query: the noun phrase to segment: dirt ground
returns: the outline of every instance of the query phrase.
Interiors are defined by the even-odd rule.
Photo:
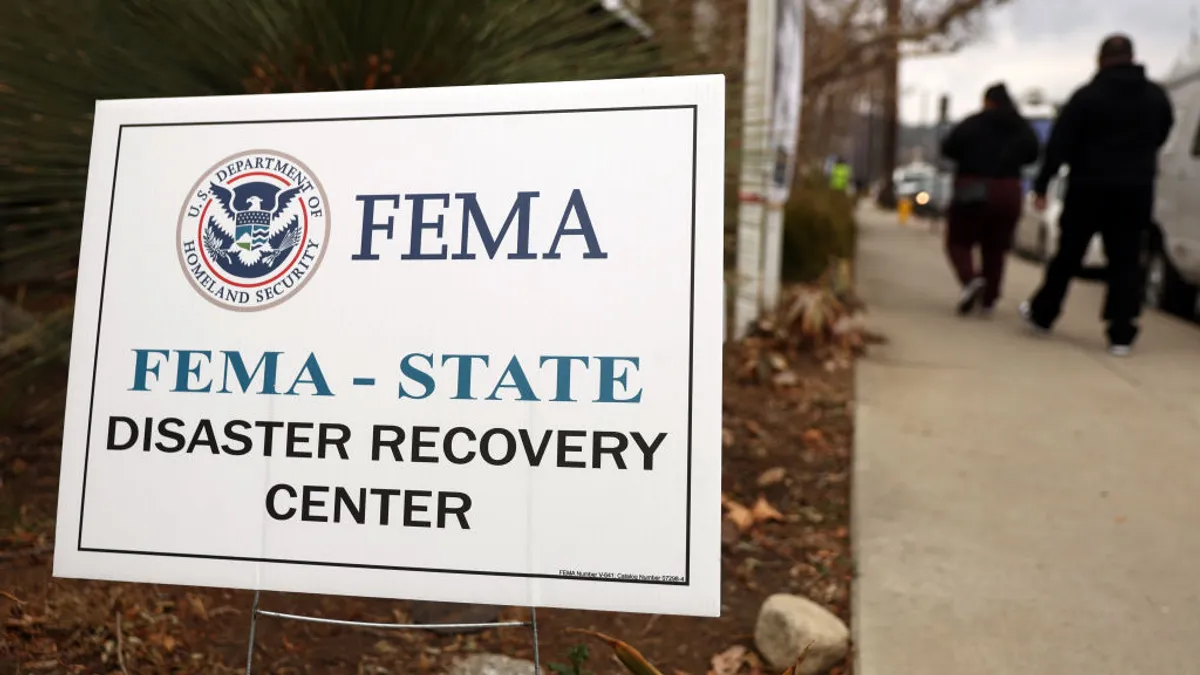
[[[566,663],[569,650],[584,640],[565,628],[593,629],[631,642],[666,674],[703,675],[713,670],[712,656],[738,645],[746,646],[749,654],[740,667],[741,674],[771,673],[753,657],[753,627],[762,600],[776,592],[798,593],[818,601],[849,622],[849,590],[853,572],[849,546],[850,456],[853,410],[850,366],[796,354],[774,354],[766,368],[740,345],[727,351],[724,414],[724,489],[730,514],[723,532],[723,612],[717,619],[552,610],[539,610],[542,663]],[[240,591],[54,579],[51,572],[58,472],[59,440],[37,429],[11,429],[0,435],[0,612],[5,623],[0,638],[0,673],[244,673],[252,593]],[[258,623],[254,672],[343,674],[440,673],[459,655],[483,650],[531,659],[532,648],[528,629],[510,628],[456,637],[425,632],[352,629],[263,618]],[[264,609],[346,619],[384,622],[408,619],[414,607],[405,602],[264,592],[261,602]],[[598,675],[624,672],[603,645],[588,641],[592,656],[586,667]],[[525,619],[528,609],[507,609],[503,616]],[[850,675],[849,659],[831,672]]]

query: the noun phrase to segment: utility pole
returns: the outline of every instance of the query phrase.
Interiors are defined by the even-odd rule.
[[[742,162],[737,235],[737,284],[734,297],[732,334],[735,340],[744,337],[758,318],[777,309],[780,295],[784,206],[788,198],[794,170],[803,92],[804,0],[747,0],[747,30],[745,60]]]
[[[888,205],[895,204],[895,188],[893,180],[898,150],[899,102],[898,87],[899,53],[899,42],[898,38],[901,26],[901,0],[887,0],[887,29],[892,35],[887,47],[889,52],[884,75],[883,107],[884,125],[882,137],[883,163],[883,188],[880,195],[880,201]]]
[[[773,89],[774,46],[778,0],[747,0],[747,19],[743,92],[743,110],[742,161],[739,200],[737,240],[737,280],[734,297],[732,330],[727,330],[736,341],[744,337],[762,314],[764,303],[764,270],[768,192],[774,163],[770,148]]]
[[[935,143],[938,151],[936,155],[938,158],[936,162],[940,171],[948,171],[948,163],[940,156],[940,150],[941,144],[947,134],[949,126],[949,107],[950,101],[948,95],[942,94],[939,99],[939,108],[936,127]]]
[[[1200,15],[1198,12],[1197,7],[1193,6],[1189,12],[1190,27],[1189,36],[1189,47],[1195,49],[1200,43]]]
[[[868,180],[873,185],[878,185],[880,148],[879,129],[880,124],[879,105],[880,100],[878,82],[873,82],[869,85],[868,94],[869,105],[867,118],[868,122],[867,135],[868,157],[867,164]]]

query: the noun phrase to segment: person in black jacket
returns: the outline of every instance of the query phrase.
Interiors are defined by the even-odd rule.
[[[1141,309],[1141,281],[1140,258],[1145,234],[1151,226],[1158,153],[1174,124],[1174,113],[1165,89],[1147,79],[1143,66],[1134,63],[1133,43],[1127,36],[1116,34],[1104,40],[1099,51],[1099,70],[1092,80],[1074,93],[1059,114],[1046,147],[1043,164],[1034,185],[1036,207],[1044,210],[1047,185],[1065,163],[1071,169],[1060,222],[1059,250],[1046,268],[1044,281],[1036,294],[1019,308],[1023,317],[1038,332],[1048,332],[1059,315],[1071,278],[1076,274],[1091,239],[1100,232],[1107,261],[1107,290],[1103,313],[1111,354],[1127,355],[1138,333],[1136,321]]]
[[[968,117],[955,127],[942,143],[942,155],[956,163],[954,189],[949,209],[946,242],[947,255],[963,290],[957,308],[959,315],[969,314],[982,299],[983,312],[990,313],[1000,294],[1006,258],[1022,208],[1023,194],[1020,176],[1021,168],[1036,161],[1039,153],[1039,142],[1032,128],[1019,113],[1004,84],[995,84],[985,91],[983,110]],[[980,247],[981,275],[976,272],[974,249]]]

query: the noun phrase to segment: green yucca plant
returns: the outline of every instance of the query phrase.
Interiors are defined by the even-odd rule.
[[[617,18],[581,0],[191,0],[17,0],[0,4],[0,222],[5,239],[0,258],[12,280],[17,262],[27,276],[42,279],[71,270],[77,247],[94,103],[97,99],[431,86],[637,76],[654,73],[660,67],[653,44],[621,26]]]
[[[25,282],[41,287],[71,285],[77,260],[94,107],[96,99],[131,98],[457,85],[644,76],[668,72],[661,43],[647,39],[590,0],[6,0],[0,3],[0,289]],[[37,331],[0,344],[0,374],[16,372],[16,364],[35,366],[66,357],[72,313],[67,309],[43,316]]]

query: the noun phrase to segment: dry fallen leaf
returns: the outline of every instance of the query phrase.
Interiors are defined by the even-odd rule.
[[[796,675],[799,671],[800,667],[805,659],[813,643],[810,642],[802,649],[795,662],[785,671],[783,675]]]
[[[757,437],[764,437],[766,434],[761,425],[757,422],[753,420],[746,420],[745,423],[747,430]]]
[[[784,467],[774,467],[763,472],[757,479],[757,486],[764,487],[772,485],[782,482],[786,474]]]
[[[723,447],[728,448],[732,447],[735,441],[734,433],[728,428],[722,428],[722,441]]]
[[[194,614],[202,620],[206,622],[210,619],[202,597],[188,593],[187,598],[188,602]]]
[[[806,505],[801,507],[800,508],[800,514],[811,523],[818,524],[824,521],[824,515],[816,508],[810,505]]]
[[[711,658],[712,668],[713,675],[735,675],[740,669],[745,660],[747,649],[743,646],[739,645],[735,645],[720,653],[716,654]]]
[[[814,428],[810,428],[805,431],[802,436],[802,439],[805,445],[824,445],[825,440],[822,432],[818,429]]]
[[[9,538],[10,541],[17,544],[31,544],[37,541],[38,537],[37,533],[25,530],[18,526],[13,531]]]
[[[784,356],[776,352],[772,352],[768,354],[768,361],[773,368],[778,371],[785,371],[788,367],[788,362]]]
[[[398,651],[396,647],[386,640],[380,640],[375,643],[374,648],[377,653],[382,654],[393,654]]]
[[[10,470],[13,476],[21,476],[28,468],[28,463],[19,457],[13,460],[10,466]]]
[[[726,517],[737,526],[739,530],[744,532],[754,525],[754,518],[750,509],[741,504],[726,497],[723,497],[723,502],[728,512]]]
[[[749,675],[761,675],[764,664],[755,652],[749,652],[746,656],[745,661],[745,665],[747,665],[749,669]]]
[[[787,518],[768,502],[761,494],[751,509],[733,500],[726,495],[722,495],[722,502],[727,512],[726,518],[735,525],[740,532],[745,532],[757,524],[770,521],[783,521]],[[723,532],[723,539],[727,539],[728,535]]]
[[[751,515],[754,523],[760,523],[770,521],[782,521],[785,519],[783,514],[770,504],[765,497],[760,495],[751,510]]]
[[[772,380],[775,385],[781,387],[792,387],[800,384],[800,377],[794,372],[789,370],[777,373]]]

